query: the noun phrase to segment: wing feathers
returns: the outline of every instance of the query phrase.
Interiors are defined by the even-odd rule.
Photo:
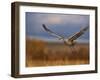
[[[89,27],[86,27],[84,28],[69,38],[67,39],[70,41],[76,40],[78,38],[85,33],[85,30],[86,32]],[[44,23],[43,25],[42,25],[45,31],[46,31],[53,36],[54,36],[60,39],[64,39],[64,37],[60,35],[57,34],[46,27]]]
[[[46,27],[44,23],[43,25],[42,25],[45,31],[46,31],[53,36],[54,36],[60,39],[61,39],[65,38],[63,37],[62,36],[57,34]]]
[[[87,27],[84,28],[71,37],[67,40],[69,40],[72,41],[77,39],[78,38],[83,34],[85,33],[85,31],[89,28]]]

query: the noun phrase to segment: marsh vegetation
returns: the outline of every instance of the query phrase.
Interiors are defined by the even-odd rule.
[[[74,46],[76,47],[72,50],[69,46],[64,45],[66,44],[55,42],[47,42],[40,40],[30,39],[26,39],[26,67],[30,67],[41,66],[55,66],[66,65],[70,65],[85,64],[89,64],[89,44],[85,43],[81,43]]]

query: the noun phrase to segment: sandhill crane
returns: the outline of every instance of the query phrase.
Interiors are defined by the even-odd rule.
[[[45,31],[47,32],[51,35],[56,37],[60,40],[63,40],[64,44],[69,45],[67,46],[71,46],[75,45],[76,41],[75,40],[85,33],[89,27],[87,27],[89,26],[85,27],[78,32],[75,33],[75,34],[68,38],[67,39],[61,35],[58,34],[54,32],[47,28],[45,24],[42,25]]]

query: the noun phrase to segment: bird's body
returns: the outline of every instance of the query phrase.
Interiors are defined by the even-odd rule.
[[[63,40],[64,44],[69,45],[67,46],[71,46],[75,45],[76,41],[75,40],[85,33],[86,30],[87,32],[88,27],[86,27],[82,29],[81,30],[70,37],[66,39],[66,38],[61,35],[58,35],[58,34],[54,32],[49,29],[43,24],[44,25],[42,25],[45,31],[46,31],[51,35],[56,37],[60,40]]]
[[[76,41],[71,41],[67,39],[63,39],[64,44],[70,46],[74,46],[76,43]]]

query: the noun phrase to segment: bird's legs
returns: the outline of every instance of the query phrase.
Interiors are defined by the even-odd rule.
[[[74,45],[75,46],[70,46],[70,49],[72,54],[76,53],[76,46]]]

